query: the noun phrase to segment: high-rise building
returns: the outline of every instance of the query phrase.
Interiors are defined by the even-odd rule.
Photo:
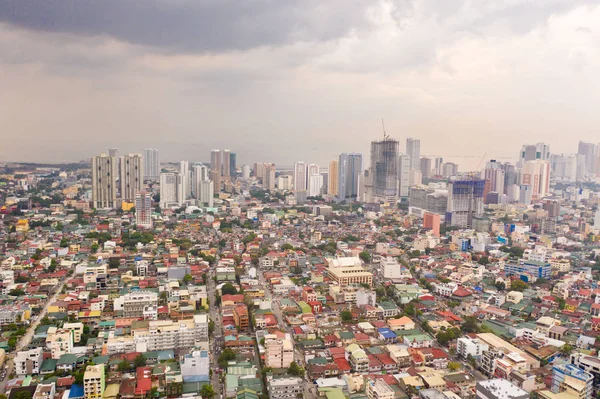
[[[588,399],[592,398],[593,392],[593,388],[594,376],[582,369],[572,364],[566,364],[562,365],[557,365],[553,367],[552,384],[551,391],[556,394],[567,392],[574,394],[574,399]]]
[[[237,168],[236,153],[232,152],[230,154],[230,176],[234,177],[235,175],[236,177]]]
[[[152,199],[151,194],[143,191],[138,191],[135,196],[135,210],[136,226],[143,228],[152,228]]]
[[[180,204],[178,200],[178,174],[171,172],[167,172],[165,173],[161,173],[159,177],[160,191],[160,208],[167,208],[173,206],[179,206]]]
[[[282,190],[288,190],[288,191],[293,189],[293,176],[289,175],[279,175],[276,180],[277,180],[277,189]]]
[[[178,189],[178,202],[182,203],[189,197],[190,193],[190,178],[189,161],[180,161],[179,164]]]
[[[425,212],[424,216],[423,217],[423,227],[426,229],[431,229],[433,235],[437,237],[441,236],[440,235],[440,225],[441,219],[439,214],[430,212]]]
[[[550,157],[550,150],[549,145],[541,142],[534,145],[523,145],[518,159],[517,166],[522,168],[524,162],[528,161],[537,160],[548,160]]]
[[[473,218],[480,217],[483,215],[483,209],[485,180],[474,178],[469,179],[450,181],[448,191],[448,202],[446,218],[446,223],[452,226],[457,226],[461,228],[472,228],[473,224]]]
[[[129,202],[133,202],[138,191],[142,190],[143,184],[143,175],[144,177],[142,154],[129,154],[119,158],[120,162],[120,195],[123,200]]]
[[[440,176],[443,174],[443,158],[439,157],[436,157],[434,161],[434,174]]]
[[[307,184],[308,182],[308,177],[319,174],[320,170],[319,166],[316,164],[309,164],[307,167]]]
[[[410,180],[410,157],[405,154],[399,154],[398,165],[398,196],[402,198],[406,198],[409,196]]]
[[[231,159],[231,153],[229,149],[224,149],[222,152],[222,176],[224,181],[229,181],[231,176],[231,169],[230,165]]]
[[[551,154],[550,160],[551,170],[552,177],[558,180],[562,180],[566,181],[573,182],[577,181],[578,177],[578,162],[577,162],[579,154]]]
[[[250,177],[250,166],[248,165],[243,165],[242,168],[242,178],[245,179],[249,179]]]
[[[212,177],[214,188],[216,192],[220,192],[221,190],[222,163],[221,156],[221,151],[217,149],[211,151],[211,165]]]
[[[406,143],[406,153],[410,158],[410,168],[414,170],[420,169],[420,140],[413,138],[407,138]]]
[[[598,146],[592,143],[588,143],[586,142],[580,141],[578,145],[578,154],[583,155],[585,160],[585,171],[589,174],[596,173],[597,156],[598,150]]]
[[[308,192],[308,196],[315,197],[317,197],[321,195],[323,183],[323,175],[322,175],[318,173],[309,176]]]
[[[338,198],[340,201],[349,200],[356,200],[359,193],[359,176],[362,172],[362,154],[354,153],[344,153],[340,154],[337,167],[338,167],[337,182]]]
[[[303,191],[307,190],[307,166],[305,162],[299,161],[294,164],[294,187],[295,191]]]
[[[333,160],[329,162],[328,177],[328,189],[327,194],[338,197],[339,191],[339,160]]]
[[[118,156],[118,149],[116,148],[108,148],[107,151],[109,156],[117,158]]]
[[[157,181],[159,177],[160,171],[159,149],[143,149],[144,173],[144,180]]]
[[[214,203],[214,191],[213,182],[209,180],[204,180],[199,183],[198,188],[198,193],[196,196],[196,198],[198,205],[209,207],[213,207]]]
[[[371,165],[370,172],[373,176],[373,194],[375,201],[384,202],[395,202],[397,198],[398,153],[398,141],[387,137],[383,140],[379,141],[373,141],[371,144]],[[413,150],[415,145],[418,147],[418,143],[414,145],[415,140],[412,140]]]
[[[200,187],[202,182],[210,180],[209,175],[209,168],[201,163],[194,163],[191,168],[191,195],[195,197],[197,200],[201,189]]]
[[[92,179],[92,198],[93,208],[113,208],[117,207],[117,185],[116,180],[118,167],[117,167],[116,157],[105,154],[102,154],[91,158]]]
[[[538,200],[545,196],[549,193],[550,185],[550,165],[548,161],[544,160],[525,161],[522,171],[522,176],[521,181],[523,185],[531,185],[531,190],[532,200]]]
[[[420,160],[420,167],[421,173],[423,178],[427,178],[431,176],[432,168],[432,162],[431,158],[426,157],[422,157]]]
[[[84,399],[101,399],[103,396],[105,388],[105,364],[99,364],[97,365],[88,365],[85,370],[83,381],[84,389]]]
[[[505,183],[505,171],[502,163],[496,161],[496,160],[492,160],[487,162],[485,168],[483,172],[483,178],[489,182],[490,187],[489,191],[494,192],[502,195],[505,191],[504,187]]]
[[[443,164],[443,169],[442,167],[443,173],[443,177],[453,177],[457,175],[458,173],[458,166],[456,163],[448,162]]]
[[[265,174],[263,184],[263,188],[271,190],[275,188],[275,184],[276,168],[274,163],[265,163]]]

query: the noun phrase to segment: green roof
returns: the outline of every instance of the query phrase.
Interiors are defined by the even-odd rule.
[[[63,354],[58,360],[57,366],[58,365],[76,364],[78,359],[78,356],[73,354]]]
[[[42,363],[40,367],[40,372],[46,372],[50,373],[55,371],[58,360],[54,359],[47,359],[42,362]]]

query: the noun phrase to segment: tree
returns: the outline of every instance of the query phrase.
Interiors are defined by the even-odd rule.
[[[448,369],[451,371],[456,371],[460,369],[461,367],[461,363],[452,361],[448,363]]]
[[[347,310],[343,310],[340,314],[341,318],[343,322],[351,322],[352,320],[352,315],[351,311]]]
[[[200,396],[204,399],[209,399],[213,398],[215,394],[212,385],[206,384],[204,384],[200,392]]]
[[[294,376],[303,377],[305,372],[303,368],[301,368],[295,361],[291,363],[287,371],[288,374]]]
[[[232,349],[228,348],[226,348],[221,354],[218,359],[218,363],[221,368],[222,368],[226,367],[229,361],[237,359],[236,358],[236,354]]]
[[[513,280],[511,284],[511,290],[516,291],[522,292],[526,289],[528,288],[528,284],[521,280]]]
[[[10,296],[21,296],[25,295],[25,291],[21,289],[13,289],[7,294]]]
[[[500,281],[499,281],[494,284],[498,291],[502,291],[505,290],[506,287],[504,282]]]
[[[215,326],[215,322],[212,320],[210,320],[208,324],[208,329],[209,335],[212,335],[214,332]]]
[[[60,242],[60,247],[64,248],[69,246],[69,240],[65,238],[62,238]]]
[[[32,393],[28,391],[22,391],[15,394],[14,399],[32,399]]]
[[[237,289],[232,285],[233,284],[228,283],[221,288],[222,295],[234,295],[238,293]]]
[[[190,274],[186,274],[183,279],[183,282],[187,284],[188,284],[193,281],[193,276]]]
[[[568,344],[564,344],[560,349],[560,351],[562,354],[567,356],[570,355],[574,348],[570,345]]]
[[[489,257],[487,256],[481,256],[483,257],[479,258],[478,263],[482,265],[486,265],[490,263],[489,261]]]
[[[478,323],[476,317],[472,316],[465,316],[463,320],[464,320],[462,325],[461,328],[464,333],[474,333],[478,331]]]
[[[359,253],[359,257],[362,261],[366,263],[370,263],[371,259],[371,257],[370,253],[366,251],[363,251]]]
[[[445,346],[451,341],[461,336],[460,330],[456,328],[451,328],[444,331],[439,331],[436,337],[436,338],[440,344]]]
[[[124,358],[118,365],[118,371],[122,373],[127,372],[131,369],[131,367],[130,363],[126,360]]]
[[[120,265],[120,259],[117,257],[111,257],[109,260],[109,268],[111,269],[115,269],[119,267]]]
[[[287,243],[286,243],[282,245],[281,249],[285,251],[285,250],[289,250],[293,249],[293,246],[291,244]]]
[[[143,354],[139,354],[134,360],[134,367],[136,368],[141,367],[145,367],[147,362],[146,363],[146,358]]]
[[[566,302],[564,298],[557,298],[558,307],[561,311],[562,310],[565,308],[566,304]]]

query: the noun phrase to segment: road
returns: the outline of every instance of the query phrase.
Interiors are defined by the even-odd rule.
[[[220,316],[215,303],[216,293],[216,284],[213,278],[215,275],[215,269],[210,269],[209,276],[207,283],[207,292],[210,303],[209,306],[209,312],[210,318],[214,323],[214,331],[210,339],[210,349],[209,351],[211,359],[212,368],[212,372],[211,384],[216,393],[224,396],[223,387],[224,384],[220,384],[219,379],[221,374],[215,371],[219,369],[218,358],[222,347],[223,339],[221,327],[222,323]],[[221,390],[218,393],[217,390]]]
[[[29,326],[25,334],[17,343],[14,353],[28,347],[32,340],[36,329],[37,329],[41,321],[47,313],[50,305],[56,301],[66,283],[67,279],[63,279],[52,296],[47,301],[39,315],[37,315],[35,320],[32,325]],[[12,359],[14,354],[7,355],[7,363],[6,370],[7,370],[5,379],[0,382],[0,393],[5,393],[7,382],[14,369],[14,363]]]

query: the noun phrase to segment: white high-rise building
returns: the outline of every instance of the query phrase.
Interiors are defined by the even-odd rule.
[[[420,169],[420,140],[413,138],[407,138],[406,143],[406,153],[410,158],[410,168],[416,170]]]
[[[483,178],[489,182],[491,192],[495,192],[501,194],[505,192],[504,186],[505,182],[505,172],[503,168],[503,165],[495,160],[490,160],[492,161],[487,162],[485,168],[483,172]]]
[[[405,154],[399,154],[398,167],[398,193],[399,197],[408,197],[409,193],[410,181],[410,157]]]
[[[144,173],[144,180],[157,181],[159,177],[160,171],[159,149],[143,149]]]
[[[166,172],[168,173],[160,173],[160,206],[162,209],[181,205],[178,201],[178,173]]]
[[[243,179],[249,179],[250,177],[250,166],[248,165],[243,165],[242,168],[242,175]]]
[[[277,179],[277,188],[280,190],[292,190],[293,186],[293,177],[290,175],[279,175]]]
[[[307,178],[313,175],[315,175],[319,174],[320,170],[319,166],[315,164],[309,164],[307,168]],[[308,183],[308,180],[307,181]]]
[[[116,159],[114,156],[110,156],[106,154],[102,154],[91,158],[92,180],[92,198],[93,208],[101,209],[102,208],[113,208],[117,207],[117,185],[116,180],[118,169]]]
[[[309,183],[308,196],[315,197],[320,196],[323,184],[323,175],[319,174],[314,174],[309,176]]]
[[[550,185],[550,164],[547,160],[539,160],[525,161],[522,171],[522,180],[521,178],[522,185],[531,185],[531,196],[534,201],[542,198],[549,193]]]
[[[209,171],[208,167],[200,163],[194,163],[191,168],[191,194],[194,198],[198,199],[198,195],[200,191],[200,183],[204,181],[210,181],[209,175]]]
[[[151,193],[143,192],[136,193],[135,199],[135,208],[136,226],[144,228],[152,228],[152,198],[150,194]]]
[[[274,189],[275,187],[275,176],[276,168],[274,163],[265,163],[264,171],[263,188],[270,190]]]
[[[179,174],[178,199],[181,204],[190,196],[190,178],[189,161],[179,161]]]
[[[201,181],[199,185],[199,192],[197,196],[196,195],[197,202],[201,205],[209,207],[213,207],[214,203],[214,189],[213,182],[209,180]]]
[[[305,162],[299,161],[294,164],[294,187],[295,191],[303,191],[307,190],[307,166]]]
[[[522,168],[525,162],[529,161],[538,160],[549,160],[550,156],[550,150],[549,145],[541,142],[532,145],[523,145],[517,162],[517,167]]]
[[[120,157],[120,194],[123,201],[132,202],[135,200],[135,196],[138,191],[142,190],[144,177],[142,154],[129,154],[124,156]]]

